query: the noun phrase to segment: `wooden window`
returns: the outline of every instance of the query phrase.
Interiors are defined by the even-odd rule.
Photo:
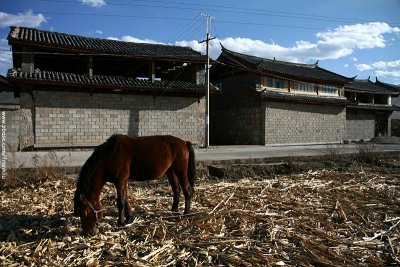
[[[315,93],[315,91],[314,84],[310,83],[296,82],[292,82],[291,85],[291,89],[296,90],[294,91],[299,91],[309,93]]]
[[[323,94],[328,95],[338,95],[338,87],[330,85],[320,85],[319,89],[319,93],[323,95]]]
[[[262,76],[261,83],[262,87],[266,87],[276,89],[288,89],[288,83],[286,80],[282,79],[265,76],[263,78]]]

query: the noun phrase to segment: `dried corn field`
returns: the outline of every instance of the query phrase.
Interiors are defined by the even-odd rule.
[[[114,188],[110,184],[103,189],[102,201],[106,214],[100,224],[101,234],[93,237],[81,236],[79,219],[72,216],[72,200],[75,187],[75,176],[69,176],[58,173],[41,174],[49,178],[29,179],[23,176],[3,184],[0,194],[0,264],[6,266],[181,266],[393,266],[400,264],[400,161],[391,159],[384,166],[354,165],[345,168],[311,169],[301,172],[283,175],[260,175],[248,169],[241,171],[241,166],[229,167],[224,178],[219,179],[210,177],[204,171],[198,178],[196,193],[192,202],[192,214],[188,216],[170,212],[172,195],[166,179],[155,182],[130,184],[130,201],[135,219],[132,224],[122,228],[116,226],[117,212]]]

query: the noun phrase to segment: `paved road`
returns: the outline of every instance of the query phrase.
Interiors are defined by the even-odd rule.
[[[366,145],[356,145],[352,144],[346,145],[302,145],[268,146],[225,146],[213,147],[206,149],[196,149],[196,160],[209,163],[224,162],[236,162],[234,161],[248,162],[291,157],[303,157],[346,154],[359,152]],[[69,167],[81,167],[91,154],[92,150],[86,151],[60,151],[52,152],[44,151],[7,153],[7,168],[28,168],[44,166]],[[371,147],[367,146],[366,150],[374,152],[400,152],[400,145],[380,145],[376,144]]]

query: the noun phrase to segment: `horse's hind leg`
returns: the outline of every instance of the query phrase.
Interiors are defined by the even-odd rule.
[[[180,185],[181,188],[185,198],[185,205],[184,214],[189,214],[190,212],[191,193],[191,190],[186,173],[182,172],[184,173],[181,173],[177,174]]]
[[[178,180],[174,172],[171,169],[166,172],[170,184],[172,188],[173,194],[173,198],[172,211],[177,212],[178,210],[179,203],[179,199],[180,189]]]

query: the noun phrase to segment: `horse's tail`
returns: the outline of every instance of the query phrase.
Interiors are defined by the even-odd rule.
[[[92,154],[87,160],[81,169],[78,178],[77,183],[77,187],[74,198],[74,215],[80,215],[80,194],[90,191],[90,187],[92,178],[95,174],[99,167],[103,165],[104,161],[107,159],[115,140],[116,135],[113,135],[105,142],[97,147]]]
[[[189,142],[186,142],[186,145],[189,152],[188,167],[188,169],[187,174],[192,193],[194,192],[194,187],[196,171],[195,158],[195,154],[193,145]]]

